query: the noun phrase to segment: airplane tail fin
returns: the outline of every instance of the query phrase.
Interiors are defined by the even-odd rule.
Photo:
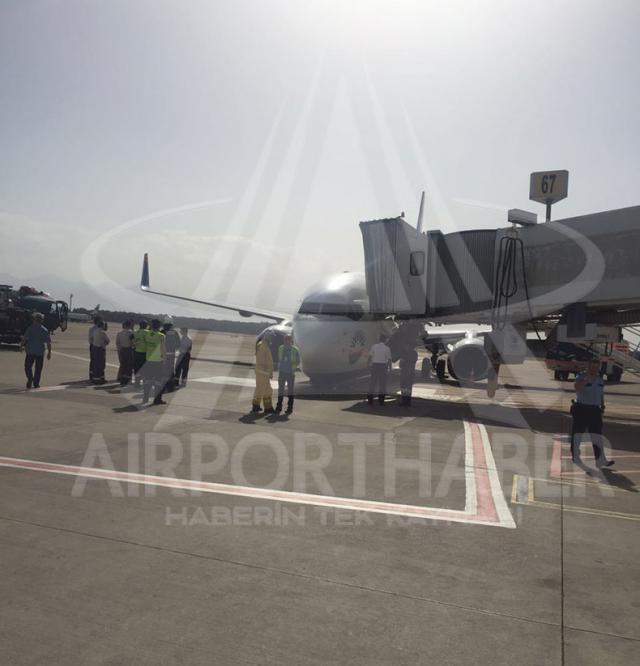
[[[425,191],[422,191],[420,203],[418,216],[417,223],[416,227],[418,232],[422,232],[423,220],[424,211],[425,195]]]
[[[148,253],[144,254],[143,262],[141,278],[140,287],[143,291],[149,289],[149,270]]]

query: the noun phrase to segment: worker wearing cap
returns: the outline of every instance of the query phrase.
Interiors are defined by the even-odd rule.
[[[602,438],[604,403],[604,382],[600,374],[600,361],[596,358],[591,358],[588,364],[587,370],[578,374],[575,381],[576,399],[572,406],[571,413],[573,417],[571,439],[571,451],[573,463],[578,463],[580,459],[579,447],[583,432],[589,432],[596,464],[599,468],[612,466],[615,461],[606,459]]]
[[[51,359],[51,342],[49,330],[43,325],[43,316],[40,312],[33,315],[33,322],[26,330],[21,341],[21,347],[26,353],[24,368],[27,379],[26,389],[39,388],[44,359],[45,345],[47,349],[47,360]],[[35,364],[35,373],[33,369]]]
[[[153,405],[166,404],[162,399],[165,381],[164,375],[165,355],[165,336],[160,329],[161,323],[157,318],[151,321],[151,327],[145,330],[145,365],[143,391],[143,403],[147,403],[153,393],[154,398]]]
[[[256,346],[256,387],[254,393],[252,405],[252,412],[256,413],[261,411],[261,404],[263,404],[265,414],[269,414],[274,412],[272,404],[272,389],[270,381],[273,375],[273,359],[270,347],[266,339],[261,339]]]

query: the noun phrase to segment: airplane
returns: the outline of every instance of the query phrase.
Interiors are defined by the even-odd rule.
[[[383,335],[388,337],[392,352],[407,343],[416,346],[423,344],[433,350],[447,351],[449,373],[461,380],[479,380],[486,377],[490,365],[484,350],[483,337],[490,327],[453,328],[420,324],[406,331],[393,320],[369,313],[364,273],[346,272],[331,276],[312,287],[306,292],[298,309],[293,315],[255,308],[201,300],[151,289],[149,277],[149,257],[145,252],[140,287],[145,293],[237,312],[244,317],[257,316],[277,322],[259,333],[255,342],[266,339],[274,355],[285,335],[292,335],[300,351],[302,369],[313,385],[329,386],[367,372],[369,348]],[[444,368],[441,364],[437,374],[442,377]],[[425,362],[423,372],[430,372]]]
[[[277,322],[261,331],[256,341],[266,339],[274,356],[285,335],[292,335],[300,351],[302,369],[313,385],[330,386],[367,372],[370,347],[384,335],[388,338],[394,359],[398,357],[403,346],[425,346],[435,354],[447,352],[446,366],[453,377],[463,381],[481,380],[487,377],[490,365],[484,349],[484,336],[490,328],[485,326],[452,329],[445,326],[430,326],[425,322],[404,322],[399,325],[391,318],[369,313],[369,303],[364,274],[347,271],[331,276],[310,288],[305,294],[297,311],[294,315],[263,309],[201,300],[153,290],[150,286],[148,253],[144,253],[140,287],[143,292],[177,300],[234,311],[244,317],[256,316]],[[441,359],[435,364],[439,379],[445,377],[445,360]],[[431,362],[425,358],[422,367],[423,376],[431,373]],[[418,219],[418,230],[422,225],[424,195],[423,191]]]
[[[76,322],[89,322],[93,320],[99,313],[100,308],[100,304],[97,304],[93,310],[88,313],[70,312],[68,314],[68,320]]]

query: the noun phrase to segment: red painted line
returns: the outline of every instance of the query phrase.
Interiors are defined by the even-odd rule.
[[[551,463],[550,468],[550,474],[551,478],[557,478],[560,476],[562,468],[562,461],[561,448],[562,446],[561,435],[554,435],[552,453]]]
[[[488,475],[486,458],[479,428],[477,422],[471,421],[469,423],[472,439],[474,458],[475,477],[477,502],[476,515],[484,521],[499,522]]]

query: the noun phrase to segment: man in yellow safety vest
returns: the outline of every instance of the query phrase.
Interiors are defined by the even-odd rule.
[[[153,405],[166,404],[162,399],[165,381],[164,373],[165,359],[165,335],[160,331],[161,323],[157,318],[151,321],[151,327],[145,331],[145,352],[146,356],[144,376],[144,386],[143,403],[147,403],[152,393],[154,397]]]

